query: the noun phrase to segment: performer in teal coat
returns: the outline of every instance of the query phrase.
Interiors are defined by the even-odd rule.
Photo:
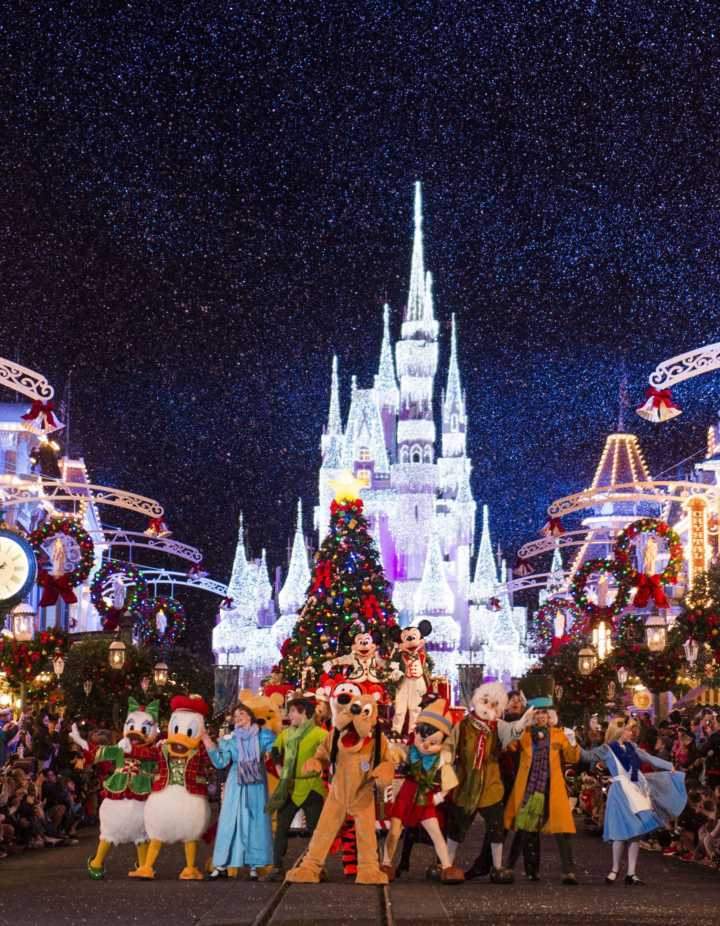
[[[225,785],[213,854],[213,870],[209,877],[213,880],[227,877],[227,868],[250,867],[250,878],[258,878],[256,868],[272,864],[272,840],[271,819],[265,808],[268,800],[267,777],[263,760],[274,744],[275,735],[272,731],[258,726],[250,708],[239,703],[234,710],[235,731],[221,738],[217,747],[208,736],[204,741],[210,759],[215,767],[221,769],[231,765]]]

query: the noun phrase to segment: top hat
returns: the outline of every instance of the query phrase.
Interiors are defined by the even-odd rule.
[[[519,680],[518,686],[520,690],[526,698],[528,707],[539,708],[553,708],[554,704],[553,699],[555,685],[553,676],[544,675],[537,673],[532,673]]]

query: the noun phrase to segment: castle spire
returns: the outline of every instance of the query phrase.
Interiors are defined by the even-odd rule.
[[[383,337],[378,371],[374,380],[374,385],[379,397],[385,398],[394,395],[396,407],[398,402],[398,390],[390,338],[389,323],[389,306],[386,302],[383,307]]]
[[[239,513],[238,538],[230,580],[228,584],[228,597],[233,598],[235,604],[241,599],[243,582],[248,567],[244,538],[244,527],[243,512]]]
[[[436,526],[432,524],[430,530],[428,548],[421,582],[415,594],[414,603],[416,613],[425,615],[440,614],[452,615],[454,606],[454,595],[446,579]]]
[[[405,318],[405,322],[418,321],[424,318],[425,312],[425,279],[422,225],[422,194],[420,181],[416,181],[415,186],[414,215],[414,231],[409,292]]]
[[[331,387],[331,393],[327,427],[327,435],[338,435],[342,433],[342,423],[340,410],[338,372],[338,362],[337,355],[333,355],[332,364]]]
[[[486,601],[493,596],[498,580],[496,562],[493,555],[489,524],[489,511],[488,504],[483,504],[483,523],[480,544],[476,562],[472,594],[475,601]]]
[[[272,585],[270,581],[267,560],[266,549],[263,548],[261,554],[261,561],[258,568],[258,594],[259,602],[262,607],[267,608],[272,596]]]
[[[466,453],[466,432],[467,422],[465,401],[461,386],[457,353],[457,340],[455,316],[453,313],[451,325],[451,343],[447,387],[443,394],[442,411],[442,457],[464,457]]]
[[[310,581],[310,571],[308,563],[307,552],[302,527],[302,503],[300,498],[298,504],[297,522],[288,571],[285,582],[278,596],[281,614],[294,614],[304,603]]]

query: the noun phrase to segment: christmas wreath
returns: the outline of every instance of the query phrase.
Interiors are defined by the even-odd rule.
[[[94,545],[90,536],[75,519],[55,517],[45,522],[29,535],[28,539],[39,561],[37,584],[43,589],[39,605],[43,607],[55,605],[60,597],[67,604],[77,603],[77,598],[72,590],[86,580],[94,563]],[[79,559],[72,570],[59,576],[54,575],[46,568],[49,557],[42,547],[48,540],[57,536],[64,536],[72,539],[78,547]],[[47,558],[44,566],[40,564],[41,554]]]
[[[650,691],[657,692],[673,691],[677,695],[684,687],[678,684],[678,677],[684,666],[684,652],[678,637],[671,634],[665,648],[658,652],[650,651],[644,641],[645,633],[645,624],[643,618],[636,614],[628,614],[619,623],[614,639],[613,649],[604,662],[613,673],[623,666],[631,676],[637,676]]]
[[[682,642],[691,638],[700,644],[707,644],[711,649],[716,659],[720,658],[720,613],[713,609],[706,609],[699,607],[695,607],[684,610],[678,615],[672,628],[672,636],[677,638]]]
[[[547,600],[534,615],[532,625],[532,637],[540,649],[547,652],[555,639],[555,621],[558,610],[562,612],[565,618],[565,628],[562,640],[568,640],[568,618],[572,618],[573,625],[577,625],[581,618],[581,612],[573,602],[563,598],[554,597]]]
[[[5,675],[10,685],[14,687],[23,684],[27,686],[41,687],[34,680],[43,673],[52,673],[52,659],[58,653],[65,655],[69,647],[69,639],[67,634],[57,629],[49,629],[40,632],[34,639],[26,642],[19,642],[0,636],[0,669]]]
[[[608,683],[613,677],[606,660],[599,663],[589,675],[582,675],[578,670],[578,656],[583,643],[572,639],[567,645],[552,653],[548,652],[541,660],[540,665],[542,672],[552,676],[556,685],[563,691],[557,707],[560,715],[564,723],[573,723],[582,718],[583,714],[603,711],[607,699]]]
[[[146,599],[143,603],[135,620],[134,629],[139,642],[143,645],[152,645],[156,646],[173,645],[186,628],[186,614],[184,606],[174,598],[165,596]],[[158,617],[161,613],[165,616],[166,623],[163,631],[158,625]]]
[[[134,615],[138,614],[147,597],[147,584],[141,570],[131,564],[115,560],[107,560],[101,567],[96,574],[91,585],[91,599],[103,622],[103,629],[108,632],[112,632],[118,628],[120,618],[127,613]],[[115,575],[122,575],[126,580],[125,586],[126,594],[123,606],[117,607],[108,603],[105,598],[105,587],[109,578]]]
[[[619,572],[615,561],[606,559],[592,559],[585,562],[577,571],[571,588],[571,593],[576,605],[585,615],[590,626],[604,619],[611,621],[622,613],[629,601],[630,587]],[[601,574],[615,577],[618,582],[616,596],[613,602],[603,607],[589,600],[586,591],[586,587],[589,577],[594,574]]]
[[[655,518],[643,518],[633,522],[618,535],[614,548],[614,554],[618,569],[619,580],[630,586],[636,586],[637,590],[633,603],[637,607],[646,607],[652,597],[655,606],[666,609],[669,605],[662,586],[666,584],[674,584],[682,567],[683,559],[683,548],[678,534],[665,522]],[[641,573],[633,566],[631,556],[633,540],[641,534],[654,534],[668,542],[669,560],[661,574],[651,574]]]

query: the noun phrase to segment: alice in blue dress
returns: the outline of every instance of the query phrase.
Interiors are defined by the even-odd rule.
[[[599,762],[605,763],[612,780],[607,796],[603,837],[605,841],[625,841],[632,840],[663,826],[682,812],[687,801],[684,773],[674,772],[671,763],[650,754],[630,742],[623,744],[616,741],[582,752],[582,758],[593,764]],[[649,764],[660,771],[643,775],[639,768],[642,763]]]
[[[268,798],[267,777],[263,761],[265,754],[269,752],[275,739],[273,731],[253,725],[248,728],[239,728],[219,741],[217,748],[208,751],[211,762],[219,769],[231,766],[225,785],[213,854],[213,866],[219,868],[260,867],[272,864],[272,835],[270,815],[265,810]]]

